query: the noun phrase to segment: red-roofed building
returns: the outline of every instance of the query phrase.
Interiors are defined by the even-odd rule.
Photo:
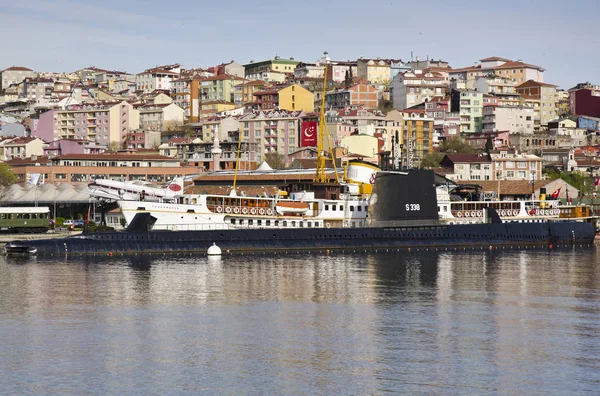
[[[33,137],[8,137],[0,139],[0,160],[6,161],[15,158],[25,158],[33,156],[42,156],[44,153],[44,148],[46,144],[43,140]]]
[[[495,56],[481,59],[479,64],[469,67],[458,69],[453,69],[450,73],[450,77],[453,81],[453,88],[462,89],[473,89],[475,80],[479,77],[485,76],[489,74],[493,74],[510,79],[517,84],[521,84],[529,80],[543,82],[543,76],[545,69],[539,66],[525,63],[520,60],[514,61],[504,58]]]
[[[556,105],[558,100],[557,93],[557,87],[558,86],[532,80],[529,80],[516,87],[516,91],[524,98],[526,99],[530,98],[539,101],[539,107],[535,122],[540,124],[536,125],[536,129],[540,126],[547,126],[550,121],[555,120],[558,116]]]

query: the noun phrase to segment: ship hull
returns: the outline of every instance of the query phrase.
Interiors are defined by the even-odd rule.
[[[513,248],[532,246],[593,245],[595,234],[594,225],[583,222],[541,222],[537,223],[505,223],[386,228],[272,229],[193,231],[118,232],[85,234],[71,237],[50,240],[22,241],[9,242],[5,247],[5,254],[29,254],[34,251],[37,256],[112,255],[192,252],[204,254],[214,242],[225,254],[260,252],[267,253],[288,252],[292,250],[312,252],[327,250],[354,250],[413,249],[492,248],[496,247]]]

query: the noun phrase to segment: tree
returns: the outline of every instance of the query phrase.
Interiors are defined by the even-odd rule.
[[[378,105],[378,110],[382,111],[382,112],[387,114],[390,111],[394,109],[393,106],[393,102],[390,100],[380,99]]]
[[[265,154],[265,160],[269,165],[271,168],[276,169],[282,169],[286,168],[286,165],[285,160],[283,155],[276,152],[271,152],[273,153],[269,153]]]
[[[17,182],[17,178],[15,174],[9,166],[4,163],[0,163],[0,186],[9,186]]]
[[[441,162],[445,155],[444,153],[438,152],[431,152],[424,156],[420,164],[421,168],[427,169],[430,168],[435,168],[439,167]]]
[[[475,154],[478,151],[473,147],[461,139],[457,137],[455,138],[450,138],[443,141],[441,143],[438,151],[445,153]]]
[[[351,76],[350,75],[349,70],[346,70],[345,75],[344,84],[345,88],[349,88],[352,84]]]
[[[184,125],[182,121],[170,120],[168,120],[163,122],[162,127],[162,131],[165,132],[172,132],[179,131],[183,132],[184,128],[183,127]]]
[[[486,141],[485,149],[486,153],[488,153],[494,149],[494,145],[491,137],[489,135]]]
[[[117,141],[113,141],[109,143],[109,151],[111,151],[115,152],[121,149],[122,148],[121,144]]]

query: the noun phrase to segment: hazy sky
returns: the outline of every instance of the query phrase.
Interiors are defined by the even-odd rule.
[[[188,0],[169,1],[163,0],[0,0],[0,70],[13,65],[25,66],[38,71],[73,71],[90,65],[135,73],[159,64],[180,63],[187,67],[205,67],[234,60],[242,64],[271,58],[276,55],[314,62],[327,50],[333,60],[356,60],[359,56],[410,59],[410,55],[447,60],[452,67],[466,67],[484,57],[499,56],[535,64],[546,68],[545,81],[567,89],[584,80],[600,85],[600,52],[596,20],[600,15],[600,0],[543,1],[539,0],[496,0],[414,1],[300,0],[208,1]]]

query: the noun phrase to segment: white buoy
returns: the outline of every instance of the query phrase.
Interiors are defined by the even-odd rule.
[[[210,256],[217,256],[221,255],[221,250],[214,242],[213,245],[208,248],[207,253]]]

